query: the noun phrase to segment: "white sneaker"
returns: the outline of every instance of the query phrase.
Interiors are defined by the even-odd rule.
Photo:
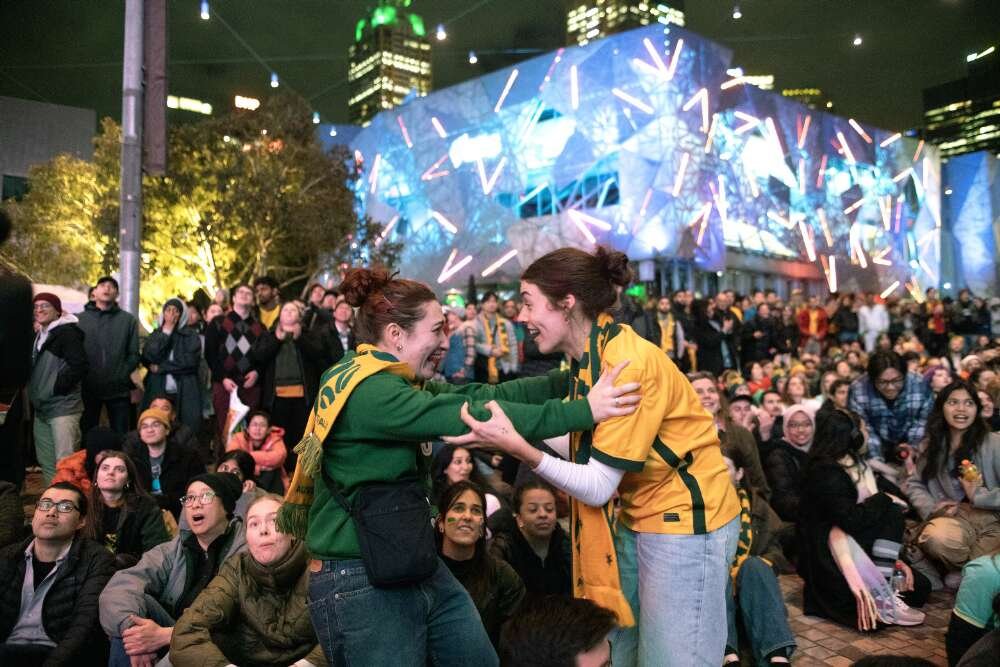
[[[885,624],[890,624],[902,626],[913,626],[923,624],[926,615],[922,612],[909,607],[902,599],[898,593],[891,598],[877,603],[879,620]]]

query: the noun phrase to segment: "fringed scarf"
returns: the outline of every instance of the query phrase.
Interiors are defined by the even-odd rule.
[[[488,318],[485,314],[480,317],[485,333],[485,337],[486,343],[492,347],[498,345],[504,357],[508,355],[510,351],[509,341],[504,319],[497,315],[495,328],[491,329]],[[487,359],[488,384],[497,384],[499,381],[499,372],[497,362],[497,358],[490,355]]]
[[[305,539],[308,527],[308,515],[315,496],[314,478],[320,473],[323,453],[323,444],[352,391],[366,378],[380,371],[387,371],[413,382],[414,374],[410,366],[378,350],[373,345],[363,344],[358,346],[358,353],[337,363],[323,374],[315,406],[311,412],[302,440],[293,448],[298,457],[293,475],[277,518],[277,529],[301,539]]]
[[[573,588],[575,597],[588,599],[616,613],[620,626],[635,626],[635,620],[630,606],[621,588],[614,538],[615,520],[613,500],[603,507],[591,507],[571,497],[571,534],[573,546]],[[598,380],[601,372],[601,356],[607,343],[620,330],[609,315],[601,314],[592,329],[589,340],[589,349],[579,361],[573,360],[570,378],[570,400],[583,397]],[[577,465],[589,462],[594,430],[571,433],[570,444],[570,457]]]

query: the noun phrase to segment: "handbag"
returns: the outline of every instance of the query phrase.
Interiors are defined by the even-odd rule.
[[[419,583],[430,577],[438,568],[438,557],[431,520],[430,507],[420,482],[414,478],[388,482],[377,482],[362,486],[357,492],[353,505],[349,505],[337,485],[325,468],[321,466],[324,481],[332,496],[351,517],[356,529],[363,563],[370,583],[377,588],[394,588]]]

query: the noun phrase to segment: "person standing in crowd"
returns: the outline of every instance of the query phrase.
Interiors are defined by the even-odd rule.
[[[684,328],[674,315],[670,298],[662,295],[657,301],[656,317],[660,328],[660,349],[675,363],[680,363],[679,355],[683,355],[686,348]]]
[[[437,501],[438,514],[435,522],[438,551],[442,560],[473,600],[488,636],[495,647],[498,643],[501,625],[513,616],[525,594],[525,587],[520,578],[508,563],[494,558],[486,548],[486,499],[482,489],[471,482],[461,481],[449,487]]]
[[[867,293],[864,304],[858,309],[858,322],[859,332],[864,342],[864,350],[870,354],[875,351],[878,338],[888,332],[890,322],[888,313],[880,297]]]
[[[797,313],[796,319],[798,326],[800,353],[821,355],[824,349],[825,342],[829,327],[829,320],[826,310],[820,306],[818,297],[813,295],[808,298],[808,304]]]
[[[772,505],[783,521],[794,523],[798,521],[800,504],[802,476],[815,435],[815,424],[812,410],[800,404],[787,407],[783,415],[783,437],[774,442],[763,462],[764,470],[772,492]]]
[[[252,411],[246,417],[246,430],[235,433],[227,444],[226,451],[240,450],[246,452],[253,458],[255,465],[254,476],[257,486],[267,492],[284,494],[289,480],[285,467],[287,448],[284,440],[285,430],[278,426],[272,426],[270,417],[265,411]]]
[[[521,483],[515,488],[513,496],[513,521],[508,520],[510,516],[509,510],[501,510],[488,522],[493,535],[489,548],[494,558],[504,561],[512,567],[524,584],[527,594],[544,594],[572,595],[572,559],[570,539],[557,521],[556,490],[540,479],[535,478]],[[493,522],[502,515],[504,520]]]
[[[768,304],[762,302],[754,311],[754,316],[744,322],[741,333],[742,339],[741,358],[744,363],[756,362],[772,358],[778,349],[775,337],[774,323],[770,316],[770,308]]]
[[[315,560],[310,567],[310,614],[328,660],[334,664],[397,664],[407,667],[423,667],[431,654],[440,664],[496,666],[496,655],[469,596],[433,551],[433,531],[427,506],[407,526],[423,526],[427,532],[405,532],[390,547],[398,549],[393,562],[408,561],[403,575],[411,582],[390,589],[368,577],[372,554],[364,561],[356,524],[344,507],[380,484],[395,480],[414,480],[406,485],[417,498],[426,494],[421,479],[426,460],[420,444],[440,436],[466,433],[459,411],[471,399],[476,416],[488,415],[482,401],[496,398],[509,410],[517,427],[536,441],[632,412],[634,384],[612,387],[617,374],[611,371],[583,400],[564,401],[569,383],[567,373],[554,372],[543,378],[531,378],[490,386],[473,384],[460,387],[429,381],[446,350],[445,319],[434,293],[423,283],[391,277],[386,270],[349,270],[342,285],[347,302],[358,309],[355,327],[361,345],[326,373],[320,393],[329,392],[336,399],[320,403],[302,444],[299,460],[279,518],[279,529],[305,538]],[[413,386],[413,381],[423,381],[423,391]],[[429,575],[423,563],[434,566]]]
[[[94,301],[88,303],[79,317],[79,328],[84,334],[84,347],[88,356],[89,369],[83,384],[84,411],[80,427],[85,432],[99,423],[102,409],[107,408],[108,423],[113,430],[124,435],[128,430],[134,414],[130,400],[132,385],[131,375],[139,363],[139,346],[138,323],[135,317],[118,306],[119,287],[114,277],[106,276],[99,279],[94,289]]]
[[[634,415],[604,423],[592,431],[574,431],[567,462],[537,450],[515,429],[499,405],[493,405],[491,420],[480,422],[463,409],[463,419],[473,429],[467,436],[445,439],[455,444],[482,442],[531,465],[535,473],[571,495],[574,550],[574,593],[614,610],[623,629],[613,642],[615,664],[721,664],[724,654],[725,596],[729,569],[737,546],[739,503],[721,455],[714,421],[701,405],[690,383],[659,349],[623,325],[616,325],[609,313],[621,288],[632,281],[627,256],[600,246],[593,255],[572,247],[556,250],[537,259],[521,276],[522,318],[543,351],[561,350],[572,358],[572,397],[605,376],[604,369],[629,360],[621,379],[640,382],[643,397]],[[614,531],[607,520],[614,513],[609,503],[616,490],[622,503]],[[697,606],[701,614],[688,613]]]
[[[498,298],[495,292],[486,292],[481,303],[481,313],[476,320],[476,342],[475,381],[481,383],[496,384],[506,378],[502,374],[502,362],[508,357],[512,343],[504,318],[498,315]]]
[[[333,321],[331,312],[323,307],[323,299],[326,293],[325,288],[318,283],[314,283],[306,290],[306,297],[307,303],[305,312],[302,319],[303,326],[307,331],[312,331],[324,325],[328,326],[332,325]]]
[[[242,402],[252,409],[258,408],[260,401],[260,388],[257,384],[258,372],[253,366],[249,353],[256,340],[262,335],[266,328],[253,314],[254,292],[247,284],[240,284],[233,291],[233,310],[214,319],[207,329],[205,340],[205,357],[211,371],[213,407],[217,418],[217,437],[224,447],[226,435],[223,431],[227,419],[231,393],[236,391]]]
[[[354,314],[353,309],[346,301],[340,299],[335,306],[333,312],[333,325],[330,331],[331,336],[330,347],[330,363],[334,364],[340,361],[346,352],[356,348],[356,341],[353,330],[352,323]]]
[[[839,304],[830,322],[837,327],[837,341],[842,345],[848,344],[858,340],[860,336],[860,319],[854,295],[849,293],[840,297]]]
[[[514,299],[505,299],[502,311],[504,316],[510,324],[516,340],[516,360],[513,349],[510,356],[511,362],[516,364],[516,369],[519,370],[524,361],[524,342],[526,338],[526,329],[523,323],[518,321],[518,316],[520,309],[520,304]]]
[[[964,288],[959,291],[958,299],[952,304],[950,321],[952,332],[963,337],[966,350],[972,350],[975,344],[975,339],[978,332],[978,315],[971,292],[968,288]]]
[[[903,359],[893,351],[879,351],[870,356],[866,374],[859,377],[851,384],[849,408],[860,415],[867,428],[868,438],[868,457],[882,463],[899,460],[899,453],[917,444],[923,439],[928,417],[934,400],[920,376],[908,373]],[[876,464],[878,472],[895,476],[892,471]]]
[[[697,346],[696,355],[697,370],[709,372],[714,376],[719,376],[724,370],[735,367],[733,340],[733,317],[723,318],[717,315],[715,300],[710,299],[704,300],[698,299],[692,303],[693,320],[692,337]]]
[[[270,415],[269,422],[280,428],[293,448],[301,440],[312,405],[318,392],[321,373],[333,363],[324,342],[324,333],[305,328],[302,321],[302,311],[296,303],[288,302],[282,306],[277,324],[260,335],[251,347],[250,358],[252,365],[260,370],[261,407]],[[290,471],[294,466],[294,454],[290,457],[282,456],[282,461]],[[283,492],[283,488],[276,485],[270,491]]]
[[[204,466],[198,452],[190,449],[176,441],[170,441],[170,414],[151,408],[141,413],[138,423],[139,443],[125,442],[125,452],[136,466],[138,484],[151,493],[161,509],[169,510],[176,519],[180,513],[182,496],[190,479],[204,472]]]
[[[236,503],[241,494],[241,486],[236,476],[226,473],[204,473],[191,479],[181,500],[188,528],[171,541],[161,544],[146,552],[135,566],[116,572],[100,596],[100,623],[111,642],[110,667],[128,667],[133,664],[154,664],[167,657],[175,623],[212,580],[229,557],[246,550],[245,527],[242,517],[234,516]]]
[[[982,406],[974,387],[966,381],[958,380],[947,386],[938,394],[927,422],[926,442],[916,470],[904,483],[904,489],[911,504],[925,523],[916,541],[921,550],[933,561],[942,565],[947,573],[945,583],[957,589],[956,580],[962,567],[971,560],[1000,549],[1000,448],[1000,434],[990,432],[983,418]],[[971,461],[976,467],[979,475],[963,474],[963,461]]]
[[[927,321],[926,327],[922,328],[923,334],[923,340],[928,353],[933,356],[940,356],[946,354],[946,348],[950,323],[948,322],[946,310],[943,303],[938,302],[933,305],[930,311]]]
[[[32,535],[22,542],[9,545],[0,551],[0,664],[11,667],[69,667],[75,665],[100,665],[107,660],[108,644],[97,623],[98,597],[114,571],[112,556],[101,546],[82,535],[88,521],[86,498],[80,490],[68,483],[59,483],[44,490],[36,504],[31,523]]]
[[[442,363],[442,373],[448,382],[454,384],[464,384],[472,381],[474,376],[475,350],[475,327],[465,326],[457,310],[449,309],[446,315],[448,324],[449,338],[448,351]]]
[[[30,380],[33,360],[32,346],[32,287],[28,279],[0,263],[0,311],[5,315],[0,321],[0,417],[0,442],[6,443],[0,450],[0,481],[7,481],[20,489],[24,479],[25,467],[22,460],[21,425],[26,411],[23,398],[23,390]],[[12,226],[9,216],[0,208],[0,247],[4,244],[10,235]]]
[[[253,290],[256,297],[257,315],[264,328],[269,330],[273,328],[279,316],[281,305],[279,286],[277,282],[273,277],[264,275],[256,278],[253,284]]]
[[[34,411],[33,431],[37,458],[46,483],[54,477],[58,460],[73,454],[78,447],[81,439],[80,418],[84,411],[84,404],[81,393],[82,382],[88,373],[89,364],[85,350],[84,336],[74,315],[63,312],[61,302],[55,294],[39,293],[33,299],[35,324],[38,328],[31,354],[32,369],[28,387],[28,395]]]
[[[123,451],[104,450],[95,457],[95,470],[91,481],[90,504],[91,517],[85,526],[84,535],[104,546],[115,557],[115,570],[134,566],[145,552],[170,539],[162,513],[154,499],[141,487],[134,463]]]
[[[255,499],[248,508],[246,522],[247,550],[235,555],[223,564],[217,577],[199,595],[179,619],[173,631],[170,644],[170,661],[174,667],[198,667],[209,664],[269,667],[276,665],[299,667],[325,665],[325,659],[308,614],[308,554],[303,543],[275,530],[276,515],[282,503],[281,496],[269,494]]]
[[[187,322],[187,326],[194,330],[194,332],[200,336],[204,333],[204,329],[206,324],[203,311],[196,301],[191,300],[185,303]]]
[[[141,357],[148,370],[145,380],[144,409],[157,397],[166,396],[176,408],[176,414],[179,421],[193,431],[200,429],[202,414],[202,399],[198,376],[202,355],[201,339],[195,330],[187,325],[187,311],[180,299],[171,297],[164,306],[157,327],[146,340]]]

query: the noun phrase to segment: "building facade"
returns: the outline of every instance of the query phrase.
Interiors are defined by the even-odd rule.
[[[684,26],[683,0],[672,0],[668,2],[651,2],[631,0],[593,0],[586,2],[571,0],[571,6],[567,12],[567,43],[571,45],[584,45],[593,40],[624,31],[657,23]]]
[[[980,151],[987,151],[1000,155],[1000,55],[994,46],[979,53],[968,55],[968,75],[964,78],[926,89],[923,94],[925,114],[925,139],[939,146],[943,158]]]
[[[430,44],[422,17],[409,10],[410,0],[381,0],[376,7],[356,24],[355,41],[349,49],[349,114],[351,122],[360,125],[367,125],[378,112],[398,106],[408,98],[425,96],[431,90],[432,78]]]

